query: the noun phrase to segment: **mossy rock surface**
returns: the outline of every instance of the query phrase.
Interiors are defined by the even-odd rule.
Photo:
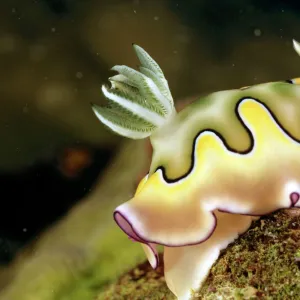
[[[129,272],[120,277],[118,281],[114,284],[109,287],[108,290],[98,296],[97,300],[108,300],[113,299],[117,300],[128,299],[164,299],[171,300],[175,299],[168,289],[165,283],[163,271],[163,263],[154,271],[148,262],[143,262],[145,263],[140,264]],[[160,255],[160,259],[162,262],[162,255]]]
[[[222,252],[218,260],[214,265],[205,283],[200,292],[195,292],[194,298],[207,300],[222,299],[230,300],[251,299],[300,299],[300,209],[295,208],[280,211],[262,218],[254,222],[249,230]],[[163,264],[156,271],[152,270],[149,264],[145,262],[124,275],[114,284],[98,296],[97,300],[104,300],[113,299],[117,300],[126,299],[132,300],[147,299],[162,299],[167,300],[175,298],[166,286],[163,276]]]

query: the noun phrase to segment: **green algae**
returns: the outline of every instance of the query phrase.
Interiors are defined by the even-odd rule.
[[[253,223],[250,229],[222,252],[219,259],[214,265],[202,288],[199,292],[194,292],[194,299],[212,300],[221,299],[231,300],[254,299],[299,299],[300,290],[300,210],[296,208],[281,211],[268,215]],[[97,300],[104,300],[113,299],[117,300],[126,299],[134,300],[145,299],[176,299],[168,289],[163,278],[162,264],[156,272],[144,263],[124,275],[114,284],[109,286],[106,291],[99,294]]]
[[[169,291],[165,283],[163,272],[163,263],[156,269],[158,270],[153,270],[148,262],[144,262],[133,269],[129,272],[120,277],[116,284],[111,285],[107,290],[98,296],[97,300],[120,300],[124,299],[133,300],[151,299],[156,300],[174,300],[175,298]],[[161,262],[162,260],[162,256],[160,256]]]
[[[221,255],[218,261],[213,267],[199,295],[200,298],[207,299],[216,299],[222,297],[228,299],[245,299],[243,294],[251,289],[253,293],[250,299],[296,299],[300,294],[300,267],[296,259],[296,254],[300,247],[300,209],[292,209],[278,212],[265,217],[255,222],[250,229],[226,250]]]
[[[145,255],[140,245],[129,240],[117,226],[110,229],[100,243],[91,249],[93,253],[97,253],[97,255],[89,265],[87,265],[77,278],[74,278],[73,282],[65,288],[60,290],[59,296],[58,294],[56,299],[63,300],[93,300],[101,290],[113,281],[117,279],[123,271],[127,271],[134,267],[138,263],[143,262]]]

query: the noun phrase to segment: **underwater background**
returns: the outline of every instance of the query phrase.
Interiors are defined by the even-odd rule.
[[[262,0],[214,0],[47,0],[0,0],[0,7],[0,136],[2,143],[0,150],[0,186],[2,191],[0,217],[0,300],[88,300],[96,299],[106,287],[123,273],[146,259],[139,246],[129,241],[113,221],[112,212],[117,205],[131,198],[138,181],[147,171],[149,160],[146,141],[132,142],[115,135],[102,126],[92,112],[90,103],[104,104],[105,100],[100,88],[112,74],[110,67],[120,63],[136,68],[137,60],[132,49],[132,42],[142,46],[162,67],[177,105],[194,100],[207,93],[219,90],[237,88],[263,82],[289,79],[300,76],[300,59],[292,49],[292,39],[300,40],[300,3],[296,1]]]

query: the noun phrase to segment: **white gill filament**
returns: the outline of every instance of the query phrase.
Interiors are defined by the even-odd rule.
[[[131,130],[115,124],[102,116],[95,108],[92,108],[95,114],[100,121],[105,125],[118,134],[126,137],[129,136],[133,139],[142,139],[147,137],[151,134],[147,132],[139,132]]]
[[[300,55],[300,43],[295,40],[293,40],[293,46],[298,55]]]
[[[138,116],[158,127],[164,124],[165,122],[164,118],[159,115],[158,114],[147,109],[138,104],[134,103],[131,101],[118,95],[112,93],[108,91],[108,90],[103,84],[102,89],[102,91],[105,97],[116,103],[117,103],[126,109],[132,112]]]

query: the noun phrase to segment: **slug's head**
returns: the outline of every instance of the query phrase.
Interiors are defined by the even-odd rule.
[[[126,66],[117,65],[111,69],[120,73],[110,78],[111,87],[102,86],[102,92],[109,102],[107,106],[101,107],[94,104],[92,106],[94,112],[100,121],[113,131],[120,135],[133,139],[140,139],[148,137],[157,130],[165,125],[175,114],[175,110],[173,101],[168,84],[160,67],[150,56],[147,52],[140,47],[134,44],[133,47],[139,59],[141,65],[138,71]]]

